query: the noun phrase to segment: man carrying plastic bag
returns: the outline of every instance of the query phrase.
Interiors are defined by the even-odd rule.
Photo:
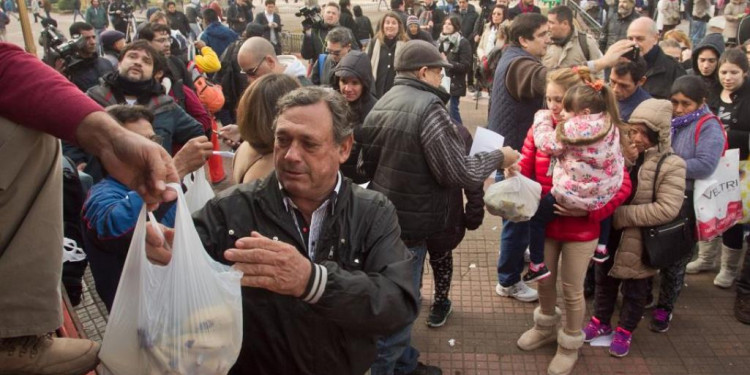
[[[348,158],[352,143],[352,129],[347,119],[347,104],[339,94],[316,87],[304,87],[281,98],[275,128],[276,140],[274,149],[275,173],[262,180],[228,189],[220,194],[194,215],[195,226],[206,250],[215,259],[243,272],[243,342],[239,358],[230,373],[235,374],[363,374],[375,359],[377,337],[392,333],[412,322],[418,311],[417,291],[412,285],[412,260],[400,239],[400,232],[394,206],[379,193],[362,189],[342,177],[337,168]],[[147,253],[155,263],[169,263],[171,255],[167,245],[175,233],[165,229],[166,241],[162,241],[158,233],[149,227]]]

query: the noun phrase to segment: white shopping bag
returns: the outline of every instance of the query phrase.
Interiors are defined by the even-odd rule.
[[[205,251],[195,228],[179,185],[168,184],[178,192],[174,240],[172,246],[172,261],[166,266],[154,265],[147,260],[145,249],[146,225],[146,209],[142,208],[133,236],[113,305],[99,355],[106,374],[125,375],[177,374],[208,375],[226,374],[238,357],[242,340],[241,272],[213,260]]]
[[[203,208],[206,203],[215,196],[214,192],[206,177],[204,168],[197,169],[197,171],[190,173],[184,177],[183,182],[187,189],[185,196],[186,203],[190,213],[193,213]]]
[[[447,73],[445,69],[443,69],[442,72],[441,84],[439,85],[444,88],[446,92],[450,93],[451,87],[451,79],[449,75]]]
[[[739,177],[739,149],[730,149],[725,152],[713,174],[705,179],[696,180],[694,186],[694,202],[696,218],[697,234],[697,240],[706,241],[715,238],[734,225],[742,218],[742,208],[741,189]]]
[[[485,204],[489,213],[493,215],[500,216],[504,219],[514,222],[528,221],[536,212],[538,208],[541,196],[542,187],[539,183],[528,178],[517,172],[515,175],[493,184],[489,187],[484,196]]]

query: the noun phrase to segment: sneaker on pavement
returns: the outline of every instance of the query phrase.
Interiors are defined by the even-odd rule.
[[[613,356],[618,357],[622,357],[626,356],[629,352],[630,347],[632,339],[632,333],[626,330],[621,327],[617,327],[613,340],[609,348],[609,353]]]
[[[422,362],[418,362],[416,369],[410,373],[408,374],[411,375],[442,375],[442,371],[439,367],[435,366],[426,365]]]
[[[612,333],[612,327],[608,324],[602,324],[597,318],[592,316],[585,328],[584,326],[583,332],[585,337],[583,342],[589,342],[596,338],[596,337],[608,335]]]
[[[652,331],[662,333],[669,331],[669,324],[672,318],[672,313],[662,308],[658,308],[652,311],[652,319],[649,327]]]
[[[452,312],[452,305],[451,300],[447,299],[443,302],[439,302],[433,303],[430,309],[430,313],[426,323],[428,327],[435,328],[440,327],[444,325],[448,317]]]
[[[542,265],[534,272],[530,267],[525,275],[524,273],[522,278],[523,282],[528,283],[538,281],[544,279],[552,274],[546,266],[547,265]]]
[[[514,298],[522,302],[533,302],[538,300],[538,294],[536,290],[529,287],[522,281],[520,281],[515,284],[509,287],[504,287],[498,283],[496,286],[496,293],[501,296],[507,297]]]
[[[51,333],[39,336],[28,336],[12,338],[0,338],[0,355],[3,359],[0,363],[0,374],[37,374],[76,375],[83,374],[95,368],[98,363],[99,344],[90,340],[52,337]]]

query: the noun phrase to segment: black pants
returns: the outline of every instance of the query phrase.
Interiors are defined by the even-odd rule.
[[[615,256],[614,255],[614,250],[609,259],[603,263],[595,265],[595,273],[596,285],[594,309],[595,315],[602,323],[609,324],[613,315],[618,295],[618,290],[622,292],[623,300],[618,326],[633,333],[641,319],[644,312],[648,294],[650,290],[648,278],[642,279],[619,279],[611,277],[608,274],[613,266]]]
[[[746,255],[744,259],[744,263],[740,272],[740,276],[737,282],[737,294],[750,295],[750,256]]]

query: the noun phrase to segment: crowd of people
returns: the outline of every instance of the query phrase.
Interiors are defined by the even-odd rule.
[[[548,374],[570,374],[584,343],[612,333],[609,354],[626,357],[639,322],[650,308],[649,329],[660,334],[669,330],[686,274],[719,270],[713,282],[719,289],[738,284],[734,313],[738,321],[750,325],[750,262],[744,225],[739,222],[711,241],[690,240],[695,247],[670,264],[654,267],[645,258],[644,229],[682,218],[695,227],[694,189],[696,181],[710,177],[726,149],[739,149],[742,171],[750,154],[750,42],[741,39],[737,24],[750,10],[744,0],[734,0],[714,12],[708,0],[661,0],[645,6],[637,0],[606,1],[596,15],[604,24],[599,40],[578,25],[572,8],[562,4],[543,11],[530,0],[480,1],[481,11],[467,1],[393,1],[375,26],[351,0],[321,4],[320,17],[304,17],[301,49],[286,55],[276,0],[265,0],[257,13],[252,0],[179,4],[172,0],[146,10],[147,20],[131,30],[129,2],[92,0],[78,22],[71,24],[68,37],[80,40],[72,54],[49,47],[42,62],[13,45],[0,42],[0,79],[8,88],[0,93],[0,155],[13,162],[0,172],[0,205],[4,210],[0,240],[0,346],[9,354],[0,364],[0,373],[82,374],[97,365],[98,342],[50,336],[60,324],[59,284],[62,278],[72,301],[80,301],[81,287],[61,267],[61,246],[71,224],[81,232],[76,246],[84,250],[101,300],[111,311],[140,209],[145,203],[163,226],[148,226],[147,253],[153,264],[170,263],[176,195],[164,185],[207,170],[210,183],[219,184],[231,174],[232,185],[193,214],[193,221],[208,255],[243,272],[243,344],[231,373],[294,374],[441,374],[440,368],[421,362],[410,337],[419,312],[421,282],[427,254],[435,281],[426,325],[435,329],[445,325],[455,306],[449,297],[453,272],[453,254],[468,230],[478,229],[484,220],[484,183],[489,177],[498,182],[523,176],[541,185],[540,207],[528,221],[503,220],[497,264],[496,294],[523,302],[539,302],[531,317],[534,326],[519,337],[516,345],[525,352],[555,343],[558,350],[548,366]],[[462,96],[486,89],[490,98],[485,124],[506,139],[493,150],[469,154],[473,140],[459,111]],[[63,187],[62,158],[77,169],[85,199],[77,204]],[[234,151],[231,173],[225,173],[220,150],[222,142]],[[585,298],[593,298],[593,316],[586,317]],[[616,323],[612,320],[619,294],[623,298]],[[49,24],[51,14],[31,13]],[[476,67],[492,66],[489,78]]]

